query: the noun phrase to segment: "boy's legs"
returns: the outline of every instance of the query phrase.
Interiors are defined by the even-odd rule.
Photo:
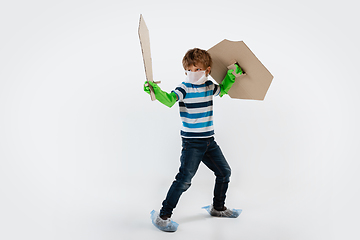
[[[210,143],[209,139],[189,139],[183,138],[182,147],[182,152],[180,160],[181,161],[181,165],[179,169],[179,173],[176,175],[175,180],[172,184],[167,194],[166,199],[162,202],[163,207],[160,211],[160,216],[166,216],[170,217],[174,208],[175,208],[182,193],[186,191],[191,185],[191,181],[196,172],[203,157]]]
[[[213,205],[216,210],[220,211],[224,210],[226,194],[228,188],[228,184],[230,181],[231,169],[222,153],[220,148],[214,140],[213,140],[209,146],[202,160],[205,165],[214,172],[216,177],[215,182],[214,192]]]

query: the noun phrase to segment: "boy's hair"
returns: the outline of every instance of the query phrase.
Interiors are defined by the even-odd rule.
[[[200,48],[196,48],[188,50],[183,58],[182,63],[185,70],[190,66],[194,66],[199,63],[203,65],[205,68],[205,69],[212,66],[212,60],[210,55],[206,50],[198,49]]]

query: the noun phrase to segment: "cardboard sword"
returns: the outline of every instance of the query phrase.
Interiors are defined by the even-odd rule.
[[[139,38],[141,46],[144,65],[147,82],[148,81],[154,82],[153,79],[152,64],[151,54],[150,47],[150,43],[149,32],[142,15],[140,15],[139,26],[138,30]],[[154,91],[151,85],[148,85],[148,86],[150,90],[151,99],[153,102],[156,98],[155,97]],[[160,83],[160,80],[159,82],[155,82],[156,83]]]

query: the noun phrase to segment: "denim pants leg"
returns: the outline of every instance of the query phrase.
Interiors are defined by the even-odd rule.
[[[205,154],[202,160],[205,165],[214,172],[216,177],[215,181],[214,192],[213,205],[215,209],[220,210],[224,207],[225,203],[226,194],[228,187],[230,181],[231,169],[226,160],[220,148],[215,141],[211,141],[210,145],[209,145]]]
[[[179,169],[179,173],[176,175],[175,180],[172,184],[163,203],[163,207],[160,211],[160,216],[167,215],[172,215],[172,211],[176,206],[182,193],[186,191],[191,185],[191,181],[197,170],[201,161],[203,161],[215,174],[216,178],[214,192],[214,207],[220,207],[224,206],[225,198],[231,172],[230,168],[225,159],[219,147],[212,136],[212,138],[200,139],[189,139],[183,138],[181,159],[180,157],[181,165]]]
[[[192,139],[182,138],[182,151],[180,159],[180,163],[181,163],[178,174],[176,175],[175,180],[168,191],[166,198],[162,203],[163,207],[160,211],[160,216],[167,215],[172,215],[172,211],[176,206],[182,193],[186,191],[191,185],[191,181],[197,170],[206,150],[207,146],[206,141],[202,139]]]

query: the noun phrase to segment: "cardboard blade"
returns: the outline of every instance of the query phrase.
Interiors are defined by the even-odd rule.
[[[231,41],[224,39],[224,40],[212,47],[208,51],[211,56],[213,61],[213,65],[211,69],[211,74],[210,74],[215,81],[220,84],[226,75],[228,69],[227,67],[235,62],[237,62],[246,74],[237,76],[234,84],[228,93],[231,98],[245,99],[264,100],[265,96],[272,81],[273,76],[259,60],[243,41]]]
[[[138,31],[140,43],[141,46],[143,59],[146,77],[147,81],[149,81],[153,82],[152,61],[151,57],[150,42],[149,32],[145,22],[142,16],[143,15],[140,15],[139,26]],[[151,100],[153,101],[156,99],[155,96],[153,89],[150,85],[149,87],[150,89]]]

